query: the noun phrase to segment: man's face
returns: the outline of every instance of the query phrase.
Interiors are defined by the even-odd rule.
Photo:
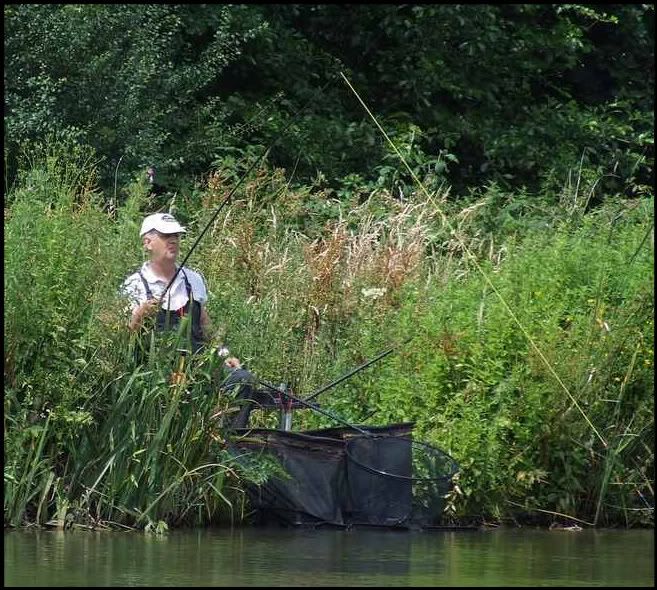
[[[180,234],[164,234],[154,231],[145,236],[144,241],[145,246],[151,257],[151,260],[158,261],[170,261],[175,262],[179,252]]]

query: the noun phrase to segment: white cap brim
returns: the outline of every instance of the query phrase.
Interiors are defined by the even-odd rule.
[[[172,215],[168,214],[155,214],[149,216],[143,221],[140,233],[141,237],[150,231],[155,230],[163,234],[167,234],[186,233],[186,229],[178,223]]]

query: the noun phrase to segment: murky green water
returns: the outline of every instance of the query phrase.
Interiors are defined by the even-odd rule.
[[[243,528],[231,531],[223,529],[184,531],[175,531],[162,538],[133,533],[110,532],[16,531],[5,533],[4,586],[565,586],[654,586],[654,530],[569,532],[519,529],[478,532],[404,532],[369,530],[298,530]]]

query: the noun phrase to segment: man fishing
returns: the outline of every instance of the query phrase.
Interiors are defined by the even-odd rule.
[[[193,354],[199,352],[209,339],[211,332],[211,322],[205,306],[208,296],[205,280],[200,273],[185,266],[179,267],[176,262],[179,253],[180,237],[187,230],[169,213],[156,213],[147,216],[142,223],[140,233],[143,246],[150,257],[140,269],[128,276],[122,284],[121,293],[127,297],[130,306],[129,329],[135,331],[141,329],[147,318],[155,317],[154,326],[155,331],[177,330],[183,317],[191,318],[191,346]],[[240,386],[236,399],[242,402],[241,410],[230,425],[235,428],[245,427],[254,402],[253,376],[241,366],[239,359],[229,354],[226,348],[222,347],[219,354],[226,357],[224,363],[230,374],[222,386],[227,390]]]

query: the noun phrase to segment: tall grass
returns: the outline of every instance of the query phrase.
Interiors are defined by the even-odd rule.
[[[35,163],[36,171],[47,170],[43,186],[34,183],[39,174],[31,169],[12,195],[5,231],[5,422],[5,522],[17,526],[29,521],[41,524],[66,517],[85,527],[109,522],[124,526],[138,526],[160,521],[176,524],[207,522],[240,514],[226,493],[226,482],[234,473],[223,450],[215,444],[216,421],[209,420],[219,404],[211,388],[217,364],[211,356],[195,359],[180,370],[179,342],[153,341],[158,350],[147,364],[140,362],[139,348],[149,344],[125,331],[125,303],[116,295],[122,278],[141,262],[137,232],[145,197],[145,185],[139,182],[128,188],[125,201],[113,217],[103,210],[99,196],[84,183],[75,187],[61,180],[68,167],[59,168],[50,161]],[[185,375],[180,384],[170,384],[172,369]]]
[[[631,203],[609,199],[605,208],[574,215],[572,198],[552,210],[525,194],[508,195],[495,186],[486,187],[466,203],[451,201],[448,193],[401,202],[382,192],[361,202],[290,187],[281,171],[259,171],[216,222],[188,264],[202,270],[210,289],[209,311],[217,331],[215,342],[225,341],[258,376],[271,382],[287,382],[303,396],[392,344],[413,336],[404,349],[323,395],[319,401],[353,422],[384,423],[413,420],[419,437],[443,446],[462,464],[459,486],[450,503],[453,517],[502,520],[531,515],[567,515],[596,525],[652,523],[654,503],[653,261],[649,240],[653,201]],[[150,206],[142,182],[131,184],[113,215],[103,210],[89,168],[76,185],[58,182],[56,158],[47,165],[36,161],[13,190],[5,216],[5,521],[15,525],[72,518],[77,524],[143,526],[239,521],[245,515],[241,481],[265,476],[265,471],[243,474],[225,453],[219,416],[231,412],[231,399],[216,395],[217,356],[208,353],[181,363],[176,340],[139,341],[127,333],[117,289],[123,277],[141,262],[137,225]],[[184,207],[175,211],[195,235],[229,187],[222,174],[213,174],[199,191],[202,208],[182,196]],[[573,397],[565,392],[462,251],[466,243]],[[330,425],[325,417],[299,410],[294,427],[311,428]],[[276,415],[254,412],[254,425],[276,426]],[[441,225],[437,205],[447,212],[453,228]],[[139,347],[158,347],[158,354],[140,357]],[[175,371],[185,374],[181,382],[170,381]],[[607,444],[594,435],[592,423]]]

